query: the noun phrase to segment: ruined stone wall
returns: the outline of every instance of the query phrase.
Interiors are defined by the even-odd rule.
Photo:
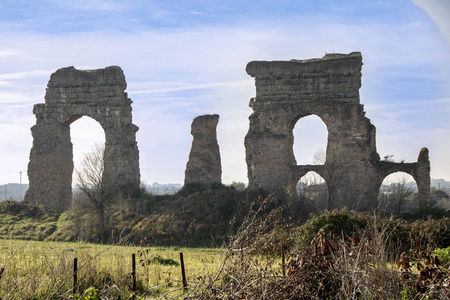
[[[251,99],[250,106],[253,110],[250,120],[250,128],[245,138],[246,158],[248,169],[249,189],[261,188],[269,191],[284,190],[294,191],[298,180],[310,170],[317,171],[325,180],[328,187],[330,209],[341,207],[364,210],[376,208],[379,188],[384,178],[375,144],[375,128],[366,117],[359,99],[359,90],[361,83],[362,55],[358,52],[347,54],[329,54],[320,59],[281,61],[254,61],[247,65],[247,73],[255,79],[256,97]],[[327,125],[328,137],[326,153],[326,161],[323,166],[298,166],[293,151],[293,129],[298,119],[312,114],[317,115]]]
[[[196,117],[193,121],[191,127],[191,133],[193,137],[193,140],[185,172],[185,184],[196,183],[221,183],[221,161],[219,147],[217,140],[217,135],[216,130],[219,119],[219,115],[215,114],[213,115],[204,115]]]
[[[47,207],[58,210],[66,209],[70,203],[72,195],[71,186],[72,182],[73,164],[72,144],[70,138],[70,124],[83,116],[88,116],[99,122],[105,132],[105,150],[103,182],[107,185],[128,192],[138,190],[140,182],[139,163],[139,153],[136,140],[136,134],[138,127],[132,123],[131,101],[125,92],[126,82],[122,70],[118,67],[109,67],[105,69],[82,71],[69,67],[58,70],[52,74],[48,83],[45,99],[45,104],[35,104],[33,112],[36,116],[36,125],[32,127],[33,145],[30,155],[30,161],[28,166],[29,188],[25,197],[26,201],[42,204]]]

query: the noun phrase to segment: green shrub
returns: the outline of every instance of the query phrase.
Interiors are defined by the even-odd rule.
[[[308,220],[298,229],[300,247],[302,247],[310,244],[320,230],[324,230],[328,234],[330,234],[335,237],[345,237],[346,235],[351,236],[357,233],[362,229],[365,229],[369,222],[370,216],[352,211],[344,210],[336,210],[332,211],[326,211],[316,214],[312,214]]]
[[[98,295],[98,291],[93,287],[86,289],[81,295],[75,295],[74,299],[79,300],[100,300],[99,296]]]
[[[441,261],[443,265],[446,265],[450,263],[450,247],[446,247],[448,248],[439,248],[434,251],[433,250],[433,254],[438,256],[438,257]]]
[[[23,201],[6,200],[0,202],[0,214],[7,214],[17,216],[21,218],[26,217],[40,218],[48,213],[44,207],[40,205],[36,205],[28,203]]]
[[[172,259],[168,258],[164,258],[159,255],[156,255],[148,259],[148,264],[155,264],[166,265],[179,266],[180,264],[180,263]]]
[[[303,248],[309,244],[320,230],[324,231],[337,239],[345,239],[347,235],[352,236],[353,234],[360,235],[364,232],[367,235],[371,236],[378,232],[382,232],[385,239],[386,246],[395,253],[401,253],[412,248],[420,248],[430,251],[436,248],[444,248],[450,246],[450,218],[434,219],[430,217],[426,220],[420,219],[410,222],[398,217],[384,218],[376,215],[372,215],[344,210],[336,210],[331,212],[327,211],[312,215],[298,230],[298,235],[297,248]]]
[[[438,219],[429,218],[426,220],[417,220],[413,222],[407,224],[407,229],[410,233],[409,237],[407,237],[412,243],[411,247],[415,248],[420,247],[423,249],[432,250],[436,248],[444,248],[450,246],[450,218],[444,218],[437,220]]]

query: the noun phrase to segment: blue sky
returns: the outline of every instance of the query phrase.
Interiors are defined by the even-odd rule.
[[[395,160],[415,161],[421,147],[429,147],[433,178],[450,179],[450,43],[450,0],[310,1],[291,0],[269,1],[215,1],[111,1],[105,0],[75,1],[52,0],[42,1],[0,0],[0,131],[2,142],[0,146],[0,183],[19,182],[19,171],[24,171],[23,182],[27,182],[26,172],[32,141],[30,129],[35,123],[32,106],[44,102],[45,88],[51,73],[62,67],[73,66],[80,69],[93,69],[119,64],[124,71],[128,85],[127,92],[133,102],[133,121],[140,129],[137,134],[142,180],[147,183],[182,183],[191,143],[190,125],[194,117],[202,114],[219,113],[218,138],[223,164],[223,182],[247,181],[243,139],[248,129],[248,117],[251,113],[248,103],[255,93],[253,79],[245,73],[245,65],[251,60],[283,60],[322,57],[325,53],[361,51],[363,56],[361,103],[365,105],[366,114],[377,128],[377,149],[381,156],[392,154]],[[296,159],[301,163],[311,163],[315,152],[326,147],[326,130],[323,124],[312,117],[299,122],[294,130]],[[71,130],[76,160],[96,141],[103,138],[100,126],[85,118],[73,123]]]

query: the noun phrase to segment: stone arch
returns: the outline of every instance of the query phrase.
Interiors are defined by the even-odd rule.
[[[296,191],[298,196],[303,197],[308,200],[319,210],[323,210],[328,208],[328,189],[326,181],[321,175],[314,171],[308,171],[305,175],[300,178],[298,182],[296,187]]]
[[[417,184],[416,180],[413,175],[407,172],[403,171],[395,171],[390,173],[383,178],[382,183],[386,181],[387,179],[391,180],[392,179],[388,177],[392,177],[394,175],[401,175],[405,176],[405,174],[407,178],[411,178],[416,186]]]
[[[314,126],[317,126],[319,120],[319,126],[323,125],[325,127],[326,133],[325,139],[325,143],[324,147],[313,147],[313,151],[322,150],[324,151],[323,156],[324,154],[323,160],[320,164],[324,164],[326,157],[326,152],[328,141],[328,129],[327,125],[319,115],[311,113],[306,115],[298,116],[294,119],[291,126],[292,130],[293,140],[293,149],[295,160],[298,165],[300,158],[303,162],[305,159],[300,156],[305,151],[298,152],[301,146],[307,143],[303,142],[305,141],[299,139],[299,133],[301,138],[306,136],[304,135],[318,136],[317,132],[311,135],[310,133],[305,134],[302,130],[304,128],[298,128],[300,124],[304,121],[313,121]],[[314,159],[315,152],[310,154],[310,163],[314,163],[315,157]],[[297,140],[301,144],[299,145],[297,144]],[[323,130],[322,126],[319,130]],[[318,130],[315,127],[314,130]],[[321,134],[323,132],[318,132]],[[319,137],[322,139],[322,136]]]
[[[387,176],[396,172],[403,172],[412,176],[415,181],[417,185],[418,191],[418,207],[424,207],[430,198],[430,168],[429,153],[428,149],[424,147],[420,150],[417,162],[413,163],[406,163],[402,162],[398,163],[389,161],[380,161],[379,164],[378,190],[381,185],[383,181]]]
[[[78,119],[70,124],[70,131],[71,141],[73,145],[73,160],[75,170],[79,166],[82,160],[84,160],[86,154],[90,152],[95,148],[100,145],[104,147],[106,139],[104,131],[99,122],[89,117],[85,116],[79,119]]]
[[[35,104],[33,112],[36,116],[36,124],[32,128],[33,141],[28,168],[29,188],[24,200],[41,204],[51,209],[62,210],[68,207],[71,199],[71,187],[73,167],[72,146],[70,138],[70,124],[83,116],[87,116],[97,121],[105,131],[105,154],[103,181],[106,185],[116,188],[122,192],[131,192],[138,191],[140,182],[139,165],[139,153],[136,140],[136,134],[138,127],[132,123],[131,106],[132,101],[127,97],[125,76],[119,67],[108,67],[104,69],[83,71],[70,67],[58,70],[52,74],[48,83],[45,99],[45,104]]]
[[[345,207],[360,210],[371,210],[377,207],[378,190],[381,183],[380,179],[383,173],[383,164],[376,150],[375,127],[365,115],[364,107],[360,104],[359,93],[361,82],[362,56],[358,51],[348,54],[327,54],[322,58],[303,60],[277,61],[254,61],[247,64],[246,72],[255,79],[256,96],[249,101],[253,112],[249,118],[250,123],[249,130],[245,138],[246,158],[250,189],[261,189],[272,192],[281,191],[294,187],[300,178],[309,171],[314,170],[326,180],[329,192],[329,209]],[[312,114],[319,116],[327,126],[328,133],[325,165],[298,165],[292,149],[293,139],[292,129],[297,118]],[[415,176],[419,186],[419,198],[426,202],[427,179],[429,191],[429,161],[427,170],[426,162],[417,167]],[[423,197],[420,196],[421,185],[423,185]]]
[[[412,202],[410,199],[417,190],[418,192],[418,186],[414,177],[409,173],[401,171],[395,171],[384,177],[379,192],[379,209],[386,212],[399,214],[400,213],[410,211],[416,207],[417,207],[417,202]]]

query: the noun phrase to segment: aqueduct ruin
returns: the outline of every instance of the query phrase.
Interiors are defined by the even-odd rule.
[[[250,189],[261,189],[272,192],[287,189],[293,191],[300,178],[310,171],[314,171],[323,177],[327,184],[329,196],[328,209],[344,207],[360,210],[376,209],[379,189],[384,178],[391,173],[401,171],[412,175],[418,186],[418,205],[422,206],[428,200],[430,191],[430,167],[427,148],[422,148],[417,163],[398,163],[381,161],[376,149],[375,136],[375,128],[365,114],[359,98],[359,90],[361,83],[362,55],[358,52],[347,54],[328,54],[320,59],[282,61],[254,61],[249,63],[246,69],[248,74],[255,78],[256,97],[252,98],[249,105],[253,110],[250,120],[250,128],[245,138],[246,156]],[[312,114],[319,116],[328,128],[328,136],[325,165],[297,165],[293,150],[293,128],[299,119]]]
[[[137,126],[132,123],[131,105],[132,101],[127,97],[125,77],[120,67],[108,67],[104,69],[83,71],[70,67],[57,70],[52,74],[48,83],[44,104],[35,104],[33,112],[36,116],[36,125],[32,127],[33,143],[28,168],[29,188],[25,196],[25,201],[41,204],[51,209],[62,210],[68,207],[72,198],[73,151],[70,136],[70,124],[83,116],[87,116],[97,121],[102,127],[105,133],[103,184],[124,192],[132,192],[138,190],[140,185],[139,154],[136,139]]]
[[[381,160],[376,150],[375,128],[365,114],[359,98],[361,83],[362,55],[358,52],[347,54],[329,54],[319,59],[280,61],[252,61],[247,66],[247,73],[255,78],[256,96],[249,101],[254,113],[249,117],[250,125],[245,142],[249,189],[261,189],[271,192],[289,189],[293,191],[300,178],[310,171],[315,171],[326,181],[329,196],[328,209],[345,207],[360,210],[369,210],[377,207],[378,192],[384,178],[390,174],[399,171],[411,174],[418,186],[418,206],[425,205],[430,195],[430,164],[426,147],[421,150],[416,163],[397,163]],[[82,71],[71,67],[61,69],[52,74],[48,84],[44,104],[35,104],[34,111],[37,121],[31,130],[34,139],[28,167],[29,187],[24,200],[62,211],[70,204],[73,166],[72,145],[70,138],[70,124],[83,116],[91,117],[103,127],[106,139],[105,148],[103,183],[126,192],[138,191],[140,182],[139,165],[139,153],[136,141],[137,126],[132,123],[131,106],[132,101],[127,98],[125,77],[120,67],[110,67],[98,70]],[[221,169],[215,130],[219,115],[201,116],[193,122],[192,131],[194,141],[186,171],[186,183],[201,181],[220,181]],[[325,123],[328,133],[325,164],[321,165],[297,165],[293,150],[293,128],[298,120],[309,115],[316,115]]]

